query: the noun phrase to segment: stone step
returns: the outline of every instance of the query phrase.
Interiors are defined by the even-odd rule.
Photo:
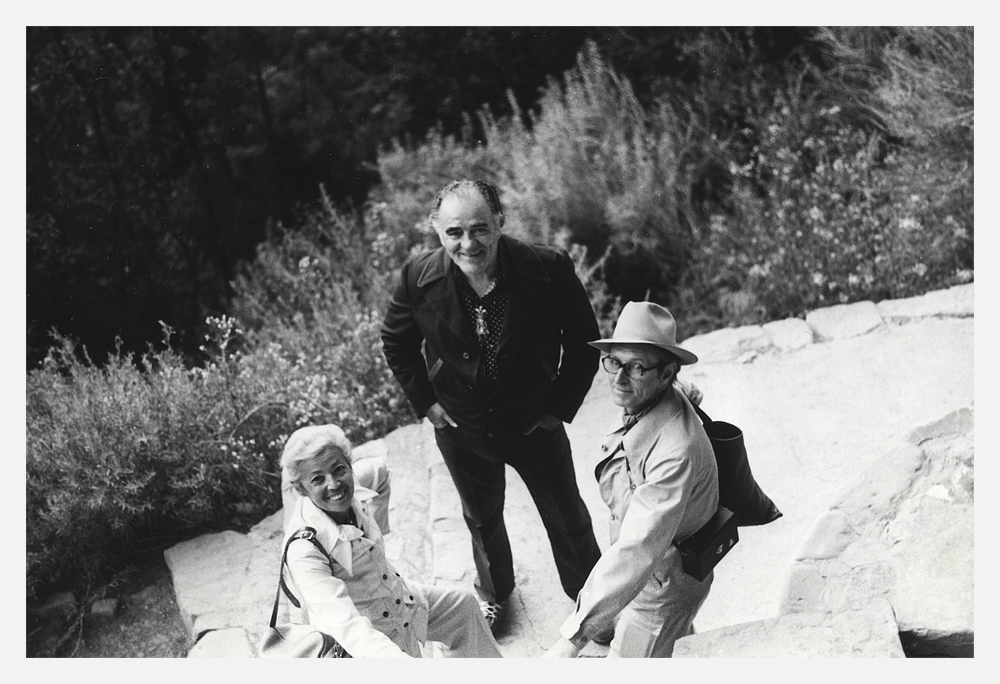
[[[435,457],[440,458],[429,425],[414,424],[397,429],[381,440],[385,446],[385,458],[390,471],[391,490],[389,508],[390,533],[385,536],[386,554],[402,575],[417,581],[430,583],[433,576],[433,567],[430,510],[431,495],[430,468]]]
[[[893,610],[888,601],[881,598],[838,613],[808,612],[788,614],[780,617],[719,628],[685,637],[676,642],[673,657],[678,658],[850,658],[904,658]]]
[[[560,638],[559,627],[572,611],[574,604],[562,590],[546,532],[527,487],[512,468],[507,467],[504,515],[513,555],[516,586],[508,602],[508,614],[504,628],[497,638],[503,657],[529,658],[540,656]],[[476,574],[471,548],[471,540],[462,512],[461,500],[439,451],[435,448],[435,455],[430,466],[430,516],[433,532],[434,584],[458,586],[473,590]],[[590,643],[580,655],[584,657],[604,657],[608,647]],[[433,441],[433,429],[427,424],[429,438]],[[578,468],[578,479],[585,469]],[[572,426],[568,426],[572,441]]]

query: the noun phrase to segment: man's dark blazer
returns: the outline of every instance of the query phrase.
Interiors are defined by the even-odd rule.
[[[389,304],[381,332],[385,358],[419,417],[438,401],[462,430],[486,436],[523,432],[546,412],[568,423],[574,417],[590,387],[598,366],[599,352],[586,343],[600,337],[591,303],[568,255],[562,250],[530,244],[505,235],[499,237],[511,257],[508,303],[498,347],[498,386],[489,393],[476,382],[481,360],[472,325],[461,306],[454,279],[455,265],[442,247],[410,258],[402,268],[401,280]]]

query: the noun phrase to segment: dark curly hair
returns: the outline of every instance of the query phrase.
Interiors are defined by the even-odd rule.
[[[441,204],[444,198],[453,193],[461,191],[473,191],[479,194],[485,201],[490,211],[497,220],[499,228],[504,225],[505,218],[502,206],[500,202],[497,188],[491,184],[484,181],[463,179],[450,182],[436,194],[429,217],[432,224],[435,220]]]

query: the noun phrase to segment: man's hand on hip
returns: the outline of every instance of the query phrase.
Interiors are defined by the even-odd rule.
[[[448,426],[457,427],[455,422],[439,403],[435,402],[428,410],[426,416],[433,426],[438,429],[442,429]]]

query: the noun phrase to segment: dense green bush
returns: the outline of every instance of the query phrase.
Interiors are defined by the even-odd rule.
[[[258,248],[256,260],[243,270],[235,283],[234,316],[247,323],[248,350],[241,358],[243,373],[275,379],[269,388],[270,396],[290,407],[296,425],[336,422],[355,443],[377,438],[415,417],[383,358],[379,333],[382,317],[401,263],[409,249],[402,234],[388,232],[376,206],[364,217],[341,213],[326,201],[304,212],[295,231],[281,229]]]
[[[717,306],[716,316],[728,324],[758,323],[802,314],[808,310],[836,303],[904,297],[972,279],[971,169],[943,160],[931,160],[904,149],[884,151],[878,136],[868,136],[841,123],[837,106],[818,110],[810,121],[800,114],[797,130],[787,125],[788,104],[777,105],[750,162],[734,168],[733,213],[714,215],[698,241],[698,253],[691,270],[695,292],[718,292],[717,296],[700,299]]]
[[[276,504],[274,443],[278,436],[274,420],[264,420],[256,383],[245,383],[232,356],[222,355],[203,369],[187,369],[179,356],[170,350],[151,352],[138,359],[126,354],[115,355],[100,369],[78,355],[71,341],[63,339],[50,350],[41,367],[27,375],[26,479],[27,483],[27,595],[70,583],[82,588],[107,578],[109,569],[121,564],[123,554],[155,545],[159,537],[231,521],[240,505],[258,512]]]

